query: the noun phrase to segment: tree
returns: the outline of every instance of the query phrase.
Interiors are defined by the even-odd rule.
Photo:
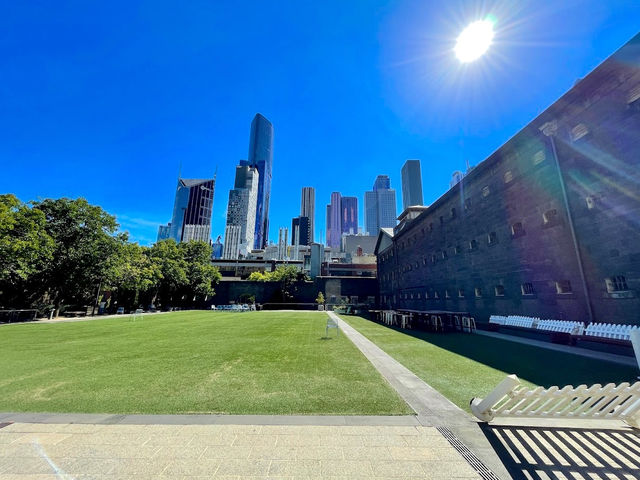
[[[153,289],[159,282],[161,278],[160,270],[158,264],[153,262],[147,252],[149,247],[142,247],[136,243],[124,243],[118,252],[114,267],[111,271],[112,275],[105,283],[106,287],[115,295],[120,306],[126,305],[131,308],[139,305],[140,299],[140,295]]]
[[[187,278],[186,289],[186,295],[190,298],[204,297],[214,294],[213,285],[221,280],[221,275],[216,267],[211,265],[212,247],[203,241],[191,241],[178,244],[178,247],[183,257],[185,264],[185,270]]]
[[[315,300],[319,305],[324,305],[325,301],[325,298],[322,292],[319,292]]]
[[[37,274],[33,276],[35,281],[34,288],[40,290],[42,294],[48,296],[57,314],[63,302],[73,302],[83,304],[90,302],[95,295],[101,281],[113,274],[115,256],[122,243],[127,241],[126,235],[115,235],[118,225],[114,216],[110,215],[100,207],[91,205],[83,198],[75,199],[61,198],[59,199],[47,199],[32,203],[32,209],[41,212],[45,218],[45,231],[52,238],[54,245],[52,255]]]
[[[167,306],[173,304],[180,289],[186,286],[187,280],[186,263],[181,252],[173,239],[159,241],[151,247],[147,252],[152,263],[159,273],[159,277],[158,281],[154,286],[154,291],[152,303],[159,301],[162,305]]]
[[[0,195],[0,295],[3,301],[9,306],[20,307],[29,306],[28,281],[34,274],[42,269],[44,264],[51,260],[54,247],[54,241],[45,230],[46,218],[42,211],[31,208],[11,194]]]

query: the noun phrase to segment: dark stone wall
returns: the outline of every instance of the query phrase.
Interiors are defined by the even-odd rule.
[[[469,172],[462,182],[446,193],[410,224],[397,227],[392,246],[378,256],[380,303],[385,307],[427,310],[469,311],[480,321],[487,321],[491,314],[518,314],[550,318],[589,321],[591,309],[594,322],[640,323],[640,135],[640,100],[629,104],[635,90],[640,88],[640,40],[639,35],[593,72],[490,157]],[[627,288],[623,291],[608,293],[605,278],[624,276]],[[559,293],[557,282],[571,285],[571,293]],[[574,224],[577,250],[571,230],[571,218]],[[568,210],[562,188],[563,183],[567,194]],[[579,266],[584,270],[585,285]]]

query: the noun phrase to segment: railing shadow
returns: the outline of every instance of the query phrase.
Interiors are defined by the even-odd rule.
[[[481,429],[507,469],[514,479],[573,479],[577,478],[592,479],[640,479],[640,433],[631,429],[613,429],[513,426],[481,424]]]

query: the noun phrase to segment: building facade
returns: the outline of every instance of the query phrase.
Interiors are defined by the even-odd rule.
[[[406,161],[401,170],[402,191],[403,209],[404,210],[410,206],[419,205],[423,205],[422,181],[420,160],[415,159],[411,159]]]
[[[377,235],[381,228],[393,228],[396,224],[396,194],[395,190],[390,188],[390,178],[386,175],[379,175],[376,179],[373,186],[373,190],[365,192],[364,202],[365,206],[365,231],[370,235]]]
[[[310,228],[309,236],[310,234],[309,241],[304,245],[307,245],[311,242],[315,241],[315,189],[312,187],[303,187],[302,189],[301,202],[300,217],[307,217],[309,221],[309,230]]]
[[[310,245],[311,241],[311,223],[309,218],[304,216],[300,216],[292,219],[291,238],[291,245]]]
[[[254,233],[256,210],[259,192],[259,171],[254,167],[239,165],[236,170],[234,189],[230,190],[227,212],[224,247],[224,258],[237,258],[241,256],[245,257],[252,248],[254,241]]]
[[[341,200],[341,235],[346,234],[353,235],[358,233],[358,201],[357,197],[342,197]]]
[[[487,321],[490,315],[525,315],[543,318],[614,323],[640,324],[640,196],[638,192],[640,163],[640,39],[638,35],[579,82],[568,92],[488,158],[471,170],[452,188],[426,209],[413,218],[408,217],[392,232],[381,232],[377,249],[381,304],[385,307],[424,310],[468,311],[479,321]]]
[[[178,242],[194,240],[199,240],[211,243],[211,219],[213,204],[215,184],[215,179],[188,179],[178,178],[171,222],[166,225],[160,226],[158,232],[158,240],[171,238]]]
[[[271,188],[273,155],[273,126],[264,116],[258,113],[253,119],[251,125],[248,160],[239,162],[241,166],[250,166],[256,168],[259,174],[259,179],[255,220],[254,237],[254,243],[253,248],[257,249],[261,249],[265,248],[268,242],[269,220],[269,209]]]
[[[277,251],[277,260],[283,260],[288,258],[288,229],[285,227],[279,227],[279,237]]]
[[[338,192],[331,192],[331,201],[327,208],[326,235],[327,245],[332,248],[339,248],[342,230],[341,217],[341,194]]]

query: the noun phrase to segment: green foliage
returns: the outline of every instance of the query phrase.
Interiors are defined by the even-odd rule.
[[[319,292],[315,300],[317,304],[318,303],[320,305],[324,304],[326,300],[322,292]]]
[[[272,282],[279,282],[280,284],[279,292],[281,301],[286,302],[292,299],[294,295],[297,283],[308,280],[310,279],[304,272],[299,270],[296,266],[290,265],[279,265],[274,272],[252,272],[248,278],[249,281]]]
[[[268,273],[266,272],[260,272],[256,271],[251,273],[248,278],[249,281],[258,281],[263,282],[268,281]]]
[[[48,199],[24,204],[12,195],[0,195],[0,304],[6,307],[37,308],[44,314],[51,306],[58,311],[64,305],[93,305],[99,292],[109,291],[114,304],[131,308],[137,307],[143,298],[147,304],[159,300],[163,305],[190,306],[214,294],[213,285],[220,280],[219,270],[210,264],[212,248],[204,242],[188,242],[177,245],[173,240],[160,242],[150,248],[129,242],[127,234],[119,233],[116,219],[98,206],[91,205],[84,199]]]

